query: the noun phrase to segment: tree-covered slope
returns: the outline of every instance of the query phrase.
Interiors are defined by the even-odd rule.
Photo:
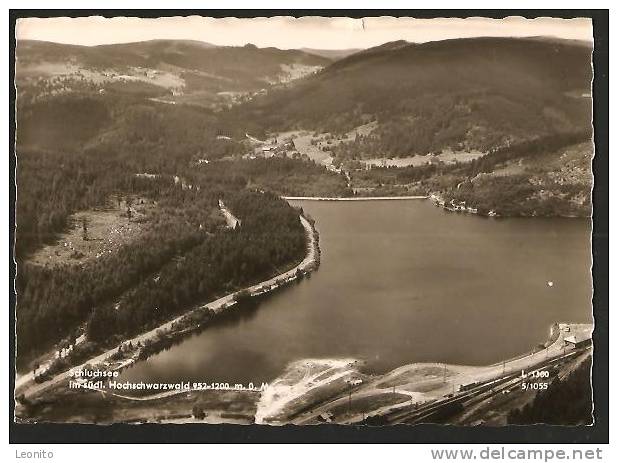
[[[59,76],[72,76],[76,73],[85,80],[89,79],[99,82],[111,77],[131,76],[131,80],[147,81],[152,80],[156,85],[180,88],[186,91],[204,88],[214,91],[248,91],[263,88],[269,83],[281,80],[288,71],[287,67],[304,66],[318,69],[329,64],[331,59],[296,50],[282,50],[275,48],[259,48],[250,44],[240,47],[216,46],[204,42],[180,40],[153,40],[142,42],[94,46],[80,46],[37,41],[18,41],[16,50],[18,75]],[[159,78],[164,76],[170,77],[167,81]],[[136,67],[141,73],[135,73]]]
[[[367,138],[373,153],[399,156],[422,154],[447,148],[487,150],[492,147],[548,134],[576,131],[590,126],[591,105],[589,96],[592,73],[591,64],[591,47],[583,43],[533,39],[495,38],[471,38],[416,44],[401,42],[387,44],[355,54],[334,63],[314,76],[233,109],[229,117],[260,119],[267,130],[279,130],[297,127],[340,133],[375,119],[379,125]]]

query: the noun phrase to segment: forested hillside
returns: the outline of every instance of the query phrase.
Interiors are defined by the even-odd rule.
[[[356,156],[404,156],[434,152],[449,148],[455,150],[473,149],[486,151],[492,148],[550,134],[590,129],[591,46],[587,44],[535,39],[473,38],[414,44],[400,42],[384,45],[355,54],[334,63],[316,75],[287,88],[275,90],[240,107],[232,108],[228,117],[260,119],[267,130],[279,131],[296,128],[302,128],[339,134],[370,121],[377,121],[377,128],[356,145]]]
[[[434,195],[446,206],[463,206],[473,208],[477,213],[485,215],[490,212],[502,216],[566,216],[589,217],[591,213],[592,159],[594,150],[588,130],[566,134],[549,135],[509,146],[492,149],[484,156],[468,162],[454,163],[430,162],[424,165],[403,167],[375,167],[369,170],[362,169],[352,172],[352,185],[363,187],[356,190],[359,195],[386,195],[419,194]]]
[[[18,98],[33,99],[74,90],[117,91],[140,93],[153,97],[163,97],[166,102],[187,102],[204,106],[213,106],[232,103],[238,98],[248,98],[254,92],[268,88],[272,84],[284,83],[317,71],[330,63],[331,59],[297,50],[282,50],[274,48],[258,48],[251,44],[241,47],[217,46],[199,41],[167,40],[153,40],[144,42],[94,46],[79,46],[36,41],[18,41],[17,54]]]
[[[19,232],[17,236],[17,254],[50,239],[65,227],[67,216],[74,211],[105,203],[109,195],[118,191],[125,191],[137,183],[136,174],[143,173],[177,175],[189,169],[192,159],[201,157],[215,159],[241,150],[241,146],[231,140],[216,140],[216,126],[208,124],[213,120],[197,108],[167,106],[161,111],[135,100],[101,100],[93,104],[76,104],[74,100],[88,97],[71,95],[53,98],[45,103],[45,108],[25,109],[17,113],[21,117],[17,132],[17,181],[19,189],[17,204]],[[98,108],[106,117],[98,117],[88,107]]]
[[[136,165],[146,162],[153,156],[158,159],[163,152],[172,154],[172,160],[179,156],[186,159],[203,154],[215,159],[234,152],[239,147],[231,140],[219,140],[215,137],[226,130],[210,110],[194,106],[158,104],[138,95],[129,95],[116,93],[96,94],[89,92],[72,92],[44,98],[30,104],[25,102],[18,106],[18,115],[20,123],[17,128],[17,140],[20,146],[44,149],[104,150],[122,153],[127,151],[139,158],[126,160]]]
[[[261,159],[254,163],[237,158],[249,150],[243,136],[231,138],[232,131],[217,118],[215,106],[171,103],[170,95],[185,96],[190,92],[252,91],[289,78],[295,66],[305,66],[305,71],[317,69],[329,60],[302,52],[248,47],[215,47],[197,42],[154,41],[98,47],[83,47],[37,42],[19,42],[17,52],[17,209],[16,256],[19,267],[17,282],[17,325],[20,368],[50,347],[70,344],[86,329],[90,343],[107,344],[154,325],[195,304],[272,274],[304,257],[305,236],[296,211],[276,197],[256,190],[300,191],[299,178],[345,194],[345,181],[321,168],[301,160]],[[217,202],[223,198],[244,223],[241,230],[228,230]],[[44,258],[31,258],[45,248]]]
[[[174,315],[190,305],[262,278],[303,258],[304,238],[297,212],[273,195],[332,196],[439,193],[447,200],[460,201],[484,214],[491,210],[502,215],[589,215],[590,199],[590,52],[589,45],[548,40],[479,38],[416,44],[397,42],[352,54],[336,61],[300,51],[216,46],[195,42],[161,41],[94,47],[82,47],[36,42],[20,42],[17,51],[17,175],[18,345],[22,361],[87,329],[90,338],[99,342],[134,333]],[[293,141],[266,143],[266,135],[300,127],[338,136],[364,123],[369,129],[363,134],[321,147],[333,155],[334,164],[315,163],[299,153]],[[433,162],[413,167],[365,169],[366,158],[436,154],[441,151],[481,151],[485,155],[466,163]],[[111,205],[116,207],[100,215],[110,221],[105,237],[88,235],[87,214]],[[221,197],[244,222],[240,230],[227,230],[216,203]],[[112,233],[119,244],[87,257],[78,249],[61,258],[59,248],[74,249],[76,239],[96,250],[98,241],[112,243]],[[130,202],[140,200],[150,205],[136,218]],[[44,266],[31,260],[33,254],[49,246]],[[75,213],[85,213],[80,224]]]
[[[170,177],[155,179],[137,179],[115,191],[127,195],[139,195],[157,204],[155,209],[146,217],[147,229],[138,239],[123,246],[116,252],[104,255],[80,264],[41,266],[21,259],[16,285],[18,294],[17,315],[18,347],[22,361],[63,339],[76,339],[80,326],[87,322],[89,340],[106,344],[153,326],[197,302],[209,300],[243,285],[276,274],[277,270],[302,260],[305,249],[305,236],[296,211],[276,196],[245,190],[246,182],[222,171],[214,183],[194,172],[191,188],[183,188]],[[241,219],[244,225],[236,230],[226,229],[216,203],[222,197]],[[124,221],[131,225],[130,214]]]
[[[114,303],[103,301],[97,305],[88,325],[89,339],[107,341],[110,337],[131,335],[155,326],[181,311],[185,310],[198,301],[207,301],[278,273],[278,269],[289,266],[303,259],[305,248],[305,236],[296,211],[276,196],[247,192],[228,192],[226,199],[232,209],[242,219],[242,226],[235,230],[222,230],[195,241],[189,252],[179,253],[176,259],[170,260],[159,268],[156,278],[143,278]]]

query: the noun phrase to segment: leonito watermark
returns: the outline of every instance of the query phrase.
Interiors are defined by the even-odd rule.
[[[42,450],[30,451],[21,451],[17,449],[15,451],[15,458],[18,459],[32,460],[33,459],[53,459],[54,455],[53,451]]]

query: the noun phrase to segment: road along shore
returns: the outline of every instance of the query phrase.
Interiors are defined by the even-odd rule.
[[[318,234],[313,224],[302,215],[298,216],[304,229],[307,241],[307,249],[305,257],[301,262],[291,269],[278,275],[251,286],[229,294],[187,312],[149,331],[130,339],[124,340],[121,344],[141,345],[155,339],[163,333],[174,335],[176,326],[186,317],[199,310],[210,309],[215,315],[223,312],[236,304],[239,294],[244,293],[253,297],[273,291],[297,279],[301,276],[316,269],[319,264],[319,252]],[[15,398],[22,394],[27,398],[40,394],[49,388],[72,378],[72,372],[103,365],[106,370],[113,355],[118,352],[118,345],[108,350],[84,362],[65,371],[42,383],[36,383],[33,377],[21,382],[15,390]],[[113,370],[118,370],[134,363],[135,359],[129,359]]]
[[[563,358],[588,345],[594,325],[561,323],[553,326],[551,336],[542,349],[490,365],[478,366],[454,365],[439,363],[416,363],[401,366],[385,374],[376,376],[360,372],[363,361],[352,359],[304,359],[291,363],[280,377],[271,382],[262,393],[257,405],[256,423],[281,424],[308,424],[328,420],[339,423],[355,423],[363,421],[366,416],[380,416],[402,409],[414,410],[421,405],[456,397],[505,378],[523,376],[555,359]]]

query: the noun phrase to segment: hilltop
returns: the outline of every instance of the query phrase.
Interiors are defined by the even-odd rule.
[[[320,56],[328,59],[335,60],[341,59],[351,55],[362,51],[362,49],[354,48],[356,49],[334,49],[336,50],[324,49],[301,48],[300,50],[307,53],[314,55]]]
[[[204,42],[183,40],[153,40],[141,42],[94,46],[80,46],[28,40],[17,42],[17,62],[18,92],[26,92],[34,96],[90,84],[98,89],[130,87],[129,92],[138,87],[143,91],[147,90],[169,102],[189,102],[206,105],[230,103],[278,83],[287,82],[319,70],[330,63],[330,59],[296,50],[282,50],[275,48],[258,48],[251,44],[240,47],[218,46]]]
[[[579,175],[589,167],[594,148],[587,142],[591,135],[591,43],[541,37],[525,38],[483,38],[447,40],[417,44],[399,40],[343,56],[355,50],[339,50],[339,61],[316,56],[320,50],[282,50],[252,46],[222,47],[200,42],[166,40],[88,47],[27,41],[17,43],[18,139],[19,147],[119,158],[133,172],[171,172],[198,159],[244,159],[249,162],[234,164],[239,173],[263,167],[252,157],[293,157],[269,180],[274,192],[288,195],[290,191],[326,195],[337,193],[370,196],[432,194],[464,202],[480,211],[496,211],[503,215],[590,215],[591,175]],[[311,159],[333,175],[298,178]],[[576,169],[572,172],[553,159],[567,152]]]
[[[487,38],[472,38],[413,44],[403,41],[389,43],[354,54],[335,62],[315,75],[287,87],[275,90],[232,111],[231,117],[259,119],[268,131],[292,130],[297,128],[342,134],[369,122],[376,122],[377,126],[356,149],[356,156],[406,156],[436,152],[445,149],[487,151],[491,148],[541,136],[590,128],[591,101],[589,96],[592,73],[590,44],[545,39]]]
[[[273,86],[285,84],[315,72],[329,64],[331,60],[301,51],[260,48],[250,44],[240,47],[218,46],[203,42],[184,40],[162,40],[94,46],[82,46],[28,40],[16,42],[16,75],[17,105],[20,121],[17,136],[19,145],[47,149],[58,149],[131,151],[134,160],[141,150],[150,157],[160,150],[172,155],[182,152],[185,157],[198,156],[217,157],[237,151],[233,142],[216,140],[216,136],[227,130],[216,122],[213,112],[264,93]]]

